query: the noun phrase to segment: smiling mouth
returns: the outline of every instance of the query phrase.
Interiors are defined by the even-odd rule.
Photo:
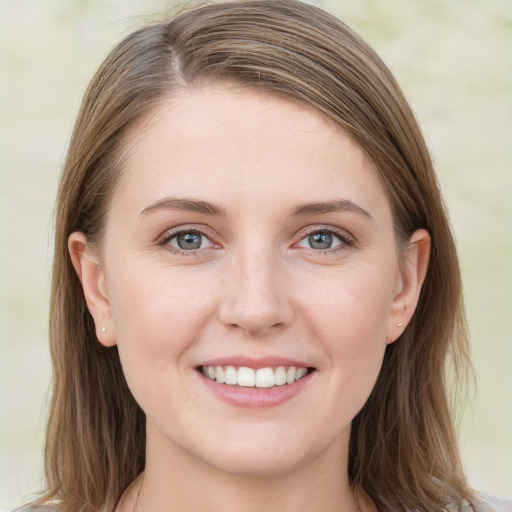
[[[230,386],[238,386],[248,388],[270,388],[288,385],[300,380],[313,371],[315,368],[305,367],[288,366],[268,367],[255,369],[248,367],[237,367],[236,366],[200,366],[198,369],[204,376],[220,384],[224,384]]]

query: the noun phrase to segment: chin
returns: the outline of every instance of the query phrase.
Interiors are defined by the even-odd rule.
[[[203,452],[203,460],[213,467],[226,473],[234,475],[256,477],[276,476],[290,472],[314,458],[315,448],[297,439],[284,438],[282,433],[271,439],[267,433],[266,437],[262,434],[259,438],[243,437],[235,439],[219,441],[214,451],[209,450],[207,454]]]
[[[304,461],[295,454],[283,454],[276,456],[275,452],[260,453],[251,453],[242,455],[234,453],[232,457],[226,453],[221,461],[216,461],[215,468],[225,473],[242,477],[273,477],[285,474],[291,472],[300,466]]]

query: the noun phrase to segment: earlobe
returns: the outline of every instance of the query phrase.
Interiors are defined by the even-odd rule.
[[[110,305],[104,272],[101,266],[98,258],[92,251],[84,234],[80,232],[73,232],[68,239],[68,248],[72,263],[82,285],[84,296],[89,310],[94,320],[96,331],[96,335],[100,343],[108,347],[116,345],[115,326],[112,318]]]
[[[419,298],[422,286],[424,282],[427,272],[430,254],[431,240],[429,233],[425,229],[421,229],[414,232],[409,241],[407,250],[404,255],[404,259],[400,274],[400,286],[393,300],[390,317],[389,318],[386,340],[388,344],[394,342],[402,333],[414,314]]]

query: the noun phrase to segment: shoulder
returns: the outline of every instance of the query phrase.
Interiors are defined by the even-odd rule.
[[[11,512],[54,512],[56,508],[50,505],[29,505],[16,509]]]
[[[479,493],[475,502],[474,501],[473,507],[469,506],[467,512],[512,512],[512,500],[509,499],[499,498],[485,494],[486,493]],[[465,508],[460,512],[466,512]]]

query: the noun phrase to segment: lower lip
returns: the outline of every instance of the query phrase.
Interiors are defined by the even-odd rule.
[[[245,387],[220,384],[200,374],[199,376],[210,391],[223,401],[240,408],[247,408],[258,409],[275,407],[291,399],[299,394],[310,381],[313,373],[315,373],[310,371],[307,375],[294,383],[268,388]]]

